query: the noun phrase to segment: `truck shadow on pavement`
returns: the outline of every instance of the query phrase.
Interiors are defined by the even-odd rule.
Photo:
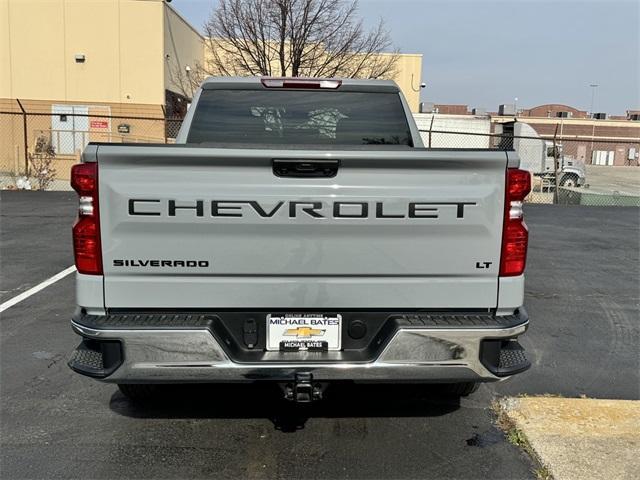
[[[242,419],[263,418],[271,421],[275,429],[284,432],[293,432],[303,429],[309,418],[391,417],[435,417],[448,414],[460,408],[460,398],[445,395],[437,385],[357,385],[346,383],[332,385],[326,390],[324,399],[308,404],[298,404],[285,400],[275,384],[171,385],[161,386],[158,398],[143,404],[134,403],[118,391],[112,395],[109,407],[117,414],[132,418],[181,419],[215,418],[220,419]]]

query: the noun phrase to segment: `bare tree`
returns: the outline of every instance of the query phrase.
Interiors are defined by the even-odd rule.
[[[29,152],[28,157],[31,170],[31,176],[35,178],[39,190],[46,190],[52,184],[56,177],[56,170],[53,165],[56,154],[55,150],[49,139],[43,135],[38,135],[33,153]]]
[[[358,1],[344,0],[222,0],[205,25],[207,60],[191,77],[196,81],[207,75],[278,75],[282,76],[388,78],[394,76],[398,55],[397,50],[393,50],[389,33],[381,19],[374,29],[367,31],[357,16]]]

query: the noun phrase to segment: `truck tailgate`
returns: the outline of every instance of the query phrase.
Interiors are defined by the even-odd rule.
[[[496,308],[504,205],[506,153],[494,151],[429,151],[421,149],[335,150],[278,150],[205,148],[192,146],[149,146],[98,145],[101,238],[104,269],[104,295],[106,308],[328,308]],[[339,160],[339,169],[333,178],[296,178],[274,175],[273,160]]]

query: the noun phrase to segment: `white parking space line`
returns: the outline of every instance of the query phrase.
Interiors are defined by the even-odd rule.
[[[76,266],[71,266],[37,285],[5,302],[0,305],[0,313],[35,294],[72,273],[76,271]]]

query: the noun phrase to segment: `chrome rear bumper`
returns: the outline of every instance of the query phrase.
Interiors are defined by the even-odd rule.
[[[360,382],[438,382],[495,381],[506,377],[493,374],[481,359],[483,341],[490,339],[514,339],[525,332],[528,326],[528,321],[509,328],[398,328],[375,360],[363,362],[349,362],[327,361],[322,352],[270,352],[264,361],[257,363],[240,363],[231,359],[209,329],[95,329],[72,321],[73,330],[86,339],[98,341],[119,341],[122,349],[121,363],[107,375],[92,375],[69,364],[73,369],[87,375],[95,376],[106,382],[127,383],[169,383],[279,381],[291,380],[298,372],[310,372],[316,381],[348,380]]]

